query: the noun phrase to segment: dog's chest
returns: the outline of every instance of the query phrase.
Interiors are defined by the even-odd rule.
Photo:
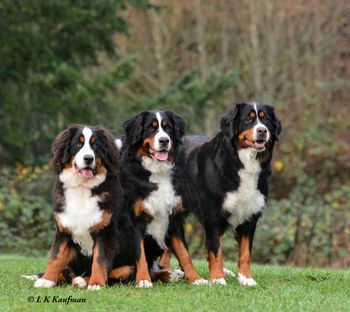
[[[234,230],[235,230],[237,226],[245,222],[253,215],[261,211],[265,204],[265,199],[263,194],[258,189],[258,181],[261,170],[260,164],[258,160],[256,160],[256,153],[249,148],[239,151],[239,157],[245,168],[240,169],[238,173],[240,178],[240,183],[238,189],[234,191],[226,193],[223,204],[223,210],[230,213],[228,221]]]
[[[65,190],[65,204],[64,211],[58,214],[62,225],[70,230],[73,241],[79,245],[83,254],[90,257],[92,254],[94,242],[89,231],[90,227],[100,222],[102,218],[102,212],[99,207],[98,203],[99,199],[97,196],[92,196],[91,189],[84,187],[72,187]]]
[[[176,193],[173,186],[172,181],[172,174],[171,170],[155,174],[153,173],[150,178],[150,182],[157,183],[158,189],[152,192],[144,201],[144,206],[150,213],[153,217],[152,221],[148,225],[146,230],[147,234],[151,235],[158,243],[161,247],[165,247],[164,239],[168,229],[169,221],[169,217],[178,204],[180,203],[181,199]]]

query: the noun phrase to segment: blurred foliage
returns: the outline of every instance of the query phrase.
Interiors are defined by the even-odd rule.
[[[49,165],[45,164],[41,167],[24,167],[18,164],[15,169],[3,169],[0,176],[0,245],[0,251],[8,251],[20,253],[29,253],[34,254],[47,252],[52,244],[56,227],[53,218],[53,211],[50,197],[50,193],[53,182],[53,174],[50,170]]]
[[[128,80],[133,71],[133,60],[129,58],[119,59],[115,52],[114,33],[127,33],[127,22],[117,14],[126,7],[124,0],[83,1],[72,1],[68,0],[58,1],[18,1],[6,0],[0,2],[0,59],[5,60],[0,63],[0,117],[1,145],[2,159],[9,163],[16,161],[28,164],[47,162],[47,149],[53,138],[66,124],[75,122],[90,123],[103,122],[111,113],[111,106],[106,96],[114,88],[115,84]],[[94,72],[94,67],[98,65],[98,52],[104,52],[116,61],[108,72],[98,73]]]
[[[50,157],[50,144],[58,132],[73,122],[102,124],[120,135],[122,122],[141,110],[160,108],[173,110],[187,120],[189,133],[212,135],[218,130],[218,119],[232,103],[250,100],[259,100],[274,104],[284,128],[274,158],[271,194],[263,218],[259,221],[254,250],[254,262],[344,267],[350,266],[350,120],[349,94],[350,74],[349,7],[347,1],[305,0],[199,1],[174,0],[166,1],[127,0],[77,1],[20,1],[3,0],[0,4],[0,130],[0,251],[39,252],[48,250],[54,230],[50,194],[52,175],[46,168]],[[203,230],[194,218],[190,216],[186,229],[192,255],[202,258],[205,254]],[[224,254],[233,259],[234,238],[229,232],[224,241]]]

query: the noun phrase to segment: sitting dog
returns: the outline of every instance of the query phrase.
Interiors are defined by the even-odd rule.
[[[175,280],[181,277],[181,271],[168,270],[158,266],[156,260],[164,250],[171,249],[177,257],[187,280],[194,284],[208,283],[198,275],[195,270],[185,244],[183,225],[185,216],[180,195],[177,190],[176,169],[174,165],[185,128],[184,120],[170,111],[144,111],[124,123],[126,136],[121,139],[117,139],[116,143],[122,151],[121,181],[126,200],[125,204],[131,212],[133,220],[137,233],[136,252],[137,256],[136,267],[136,287],[152,287],[152,279]]]
[[[276,117],[272,106],[253,102],[239,104],[229,110],[221,120],[221,130],[213,139],[197,136],[189,136],[184,139],[183,147],[179,153],[177,160],[177,167],[181,168],[181,188],[179,192],[182,196],[184,208],[193,211],[205,229],[210,275],[210,281],[217,284],[226,285],[222,255],[222,238],[227,229],[232,230],[238,242],[239,255],[238,260],[239,271],[238,276],[238,284],[250,286],[257,285],[251,274],[250,264],[254,234],[257,222],[261,215],[268,195],[269,181],[271,173],[271,162],[274,146],[281,131],[281,123]]]
[[[132,272],[131,266],[135,264],[134,228],[129,213],[123,213],[123,193],[120,182],[120,167],[119,154],[112,135],[104,128],[97,126],[85,126],[76,124],[69,127],[58,135],[53,145],[52,151],[53,157],[52,161],[57,177],[53,192],[54,206],[55,210],[54,215],[57,226],[56,234],[47,268],[42,276],[35,275],[26,277],[35,280],[34,286],[38,288],[49,288],[63,282],[71,282],[75,286],[83,288],[88,285],[88,289],[97,290],[106,285],[107,279],[128,278]]]

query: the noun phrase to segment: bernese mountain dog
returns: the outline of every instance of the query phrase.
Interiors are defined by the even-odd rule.
[[[163,268],[157,264],[157,260],[164,250],[171,249],[178,259],[185,276],[190,283],[201,284],[208,282],[198,275],[194,268],[185,243],[183,226],[185,213],[182,207],[182,200],[177,190],[178,186],[176,169],[174,165],[176,160],[178,150],[185,131],[185,123],[183,119],[170,111],[143,111],[123,124],[126,135],[123,139],[119,139],[115,142],[122,150],[121,180],[126,200],[125,204],[132,213],[133,222],[137,231],[136,242],[137,247],[136,276],[136,287],[152,287],[152,280],[175,280],[181,278],[181,271]]]
[[[277,118],[272,106],[254,102],[238,104],[230,109],[221,120],[221,130],[212,140],[199,136],[188,136],[184,138],[183,147],[177,158],[177,166],[181,168],[182,186],[179,191],[182,196],[184,208],[193,211],[205,229],[210,275],[210,281],[215,284],[226,285],[222,255],[222,238],[227,229],[232,230],[238,242],[239,253],[238,258],[238,281],[240,285],[255,286],[256,282],[252,277],[250,265],[254,234],[257,222],[262,213],[268,195],[269,181],[271,173],[271,162],[274,146],[281,131],[281,123]]]
[[[98,126],[87,126],[75,124],[70,126],[58,135],[53,144],[52,152],[53,156],[52,163],[57,176],[53,191],[54,213],[57,229],[48,265],[43,276],[26,276],[28,278],[36,280],[34,286],[38,288],[49,288],[63,282],[68,282],[78,287],[97,290],[106,285],[107,279],[128,277],[131,273],[131,266],[135,264],[134,228],[128,214],[123,213],[123,193],[120,182],[120,156],[112,135],[105,128]]]

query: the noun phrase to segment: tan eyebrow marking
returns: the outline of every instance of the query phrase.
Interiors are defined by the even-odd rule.
[[[251,111],[249,115],[250,117],[255,118],[256,116],[256,115],[255,111]]]
[[[82,134],[79,138],[80,143],[84,143],[85,142],[85,138]]]
[[[168,121],[167,120],[163,120],[162,123],[163,128],[164,127],[168,126]]]
[[[92,136],[91,141],[90,139],[91,143],[95,143],[97,139],[96,136]]]
[[[152,125],[153,128],[157,128],[158,126],[158,121],[154,120],[151,125]]]
[[[265,113],[261,111],[259,113],[259,117],[261,118],[265,117]]]

